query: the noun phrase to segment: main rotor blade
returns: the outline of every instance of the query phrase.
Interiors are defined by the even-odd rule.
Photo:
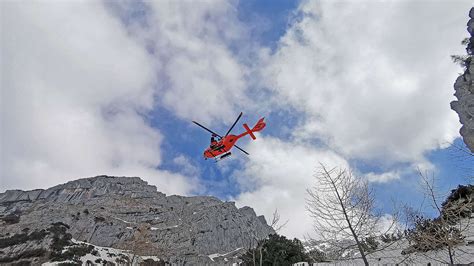
[[[214,134],[219,137],[221,138],[223,137],[209,129],[195,121],[191,121],[194,123],[204,129],[213,134]]]
[[[247,155],[251,155],[250,154],[238,146],[236,145],[233,146],[235,147]]]
[[[236,124],[241,117],[243,113],[241,112],[240,114],[234,123],[230,128],[226,134],[224,135],[227,136]]]

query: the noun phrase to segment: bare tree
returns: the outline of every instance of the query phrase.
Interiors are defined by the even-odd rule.
[[[328,170],[324,165],[320,164],[320,170],[315,174],[316,182],[313,188],[307,190],[309,197],[307,200],[307,208],[314,220],[315,231],[321,236],[322,240],[335,243],[341,251],[350,249],[354,247],[353,241],[347,242],[352,238],[365,264],[369,265],[366,256],[374,246],[375,232],[377,232],[379,219],[381,215],[375,213],[374,200],[373,192],[369,187],[367,181],[352,176],[351,172],[344,169],[334,168]]]
[[[251,232],[248,237],[249,241],[248,243],[249,243],[247,250],[251,252],[252,254],[252,259],[253,265],[257,265],[256,251],[258,250],[258,264],[262,266],[263,260],[263,254],[264,250],[263,249],[267,239],[265,238],[259,238],[256,234]],[[272,219],[270,225],[274,230],[277,234],[283,227],[285,227],[289,220],[287,220],[283,223],[280,223],[280,215],[277,209],[273,212]]]
[[[279,214],[277,209],[276,208],[272,216],[272,221],[270,225],[274,230],[274,231],[278,233],[281,229],[285,227],[289,221],[290,220],[286,220],[284,223],[280,223],[280,214]]]
[[[263,265],[263,255],[265,251],[264,246],[268,239],[268,236],[263,237],[259,236],[255,232],[251,231],[246,233],[241,232],[242,239],[247,243],[246,248],[247,252],[246,252],[245,256],[252,257],[252,265]],[[288,219],[283,223],[279,222],[281,218],[277,208],[273,213],[272,218],[270,225],[277,234],[283,227],[285,227],[288,222]],[[250,264],[249,258],[246,262]]]
[[[450,264],[454,264],[455,256],[455,250],[458,245],[464,242],[465,234],[469,228],[470,216],[474,208],[474,200],[471,186],[461,186],[451,194],[443,204],[439,204],[439,196],[436,190],[434,175],[430,179],[427,174],[418,170],[418,173],[421,178],[425,196],[429,199],[432,206],[437,212],[437,217],[432,219],[426,217],[419,212],[409,215],[411,218],[412,228],[408,230],[407,236],[410,246],[402,252],[406,253],[417,252],[423,253],[427,251],[446,249],[448,254]]]

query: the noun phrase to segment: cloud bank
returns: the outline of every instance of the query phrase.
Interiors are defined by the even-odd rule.
[[[161,161],[160,144],[163,139],[162,134],[150,127],[145,114],[153,108],[154,91],[152,85],[155,80],[154,67],[144,48],[132,39],[116,19],[112,17],[100,2],[43,3],[4,2],[2,6],[2,110],[1,189],[19,188],[28,189],[50,186],[76,178],[101,174],[140,176],[157,185],[163,192],[189,194],[197,180],[157,169]]]
[[[111,5],[114,11],[126,21],[125,25],[133,35],[147,47],[154,62],[158,77],[156,88],[160,91],[157,101],[180,118],[189,120],[198,119],[207,124],[223,122],[230,123],[238,113],[239,107],[245,104],[251,104],[251,99],[247,97],[247,82],[248,68],[237,55],[245,43],[249,40],[248,31],[238,19],[234,1],[203,1],[198,4],[191,4],[187,2],[171,1],[152,2],[145,3],[142,10],[146,10],[140,20],[127,20],[136,10],[136,4],[132,2],[115,3]]]
[[[458,123],[454,113],[449,110],[449,103],[452,99],[452,84],[459,70],[450,60],[450,54],[463,53],[460,42],[465,34],[464,23],[469,4],[462,2],[454,2],[450,4],[400,1],[381,2],[337,1],[305,1],[301,5],[294,23],[280,40],[277,51],[268,57],[268,63],[263,73],[267,86],[275,92],[283,105],[290,105],[306,114],[306,120],[295,133],[295,137],[304,140],[319,139],[349,158],[356,159],[374,160],[388,164],[403,162],[423,161],[425,152],[445,146],[458,135]]]

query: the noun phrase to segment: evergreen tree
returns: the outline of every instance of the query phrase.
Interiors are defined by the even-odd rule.
[[[310,261],[310,257],[305,252],[303,245],[300,240],[296,239],[291,240],[286,238],[285,236],[281,236],[276,234],[272,234],[266,239],[259,241],[257,247],[250,249],[240,257],[243,261],[244,265],[290,265],[297,262],[306,261],[306,262]]]

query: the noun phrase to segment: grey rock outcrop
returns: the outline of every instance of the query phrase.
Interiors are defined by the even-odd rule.
[[[232,254],[231,257],[222,257],[221,264],[236,261],[236,256],[245,249],[256,244],[255,239],[262,239],[275,231],[267,225],[263,216],[258,217],[250,207],[237,208],[233,202],[223,202],[215,197],[205,196],[186,197],[177,195],[167,196],[137,177],[120,177],[98,176],[73,181],[44,190],[23,191],[19,190],[10,190],[0,194],[0,238],[4,238],[27,231],[50,230],[51,225],[61,223],[68,226],[67,232],[75,239],[99,246],[128,250],[141,255],[153,255],[174,263],[206,264],[216,262],[208,256],[216,254]],[[12,257],[19,247],[7,247],[1,250],[0,257]],[[51,242],[43,241],[42,247],[46,248]],[[220,256],[214,255],[213,259]]]
[[[464,141],[471,151],[474,152],[474,87],[473,83],[474,77],[474,63],[472,60],[472,56],[474,52],[474,8],[472,8],[469,13],[470,19],[467,24],[467,29],[471,36],[466,49],[468,54],[465,64],[466,69],[464,73],[458,77],[454,85],[455,95],[458,100],[451,102],[451,108],[458,113],[460,121],[462,125],[460,133]]]

